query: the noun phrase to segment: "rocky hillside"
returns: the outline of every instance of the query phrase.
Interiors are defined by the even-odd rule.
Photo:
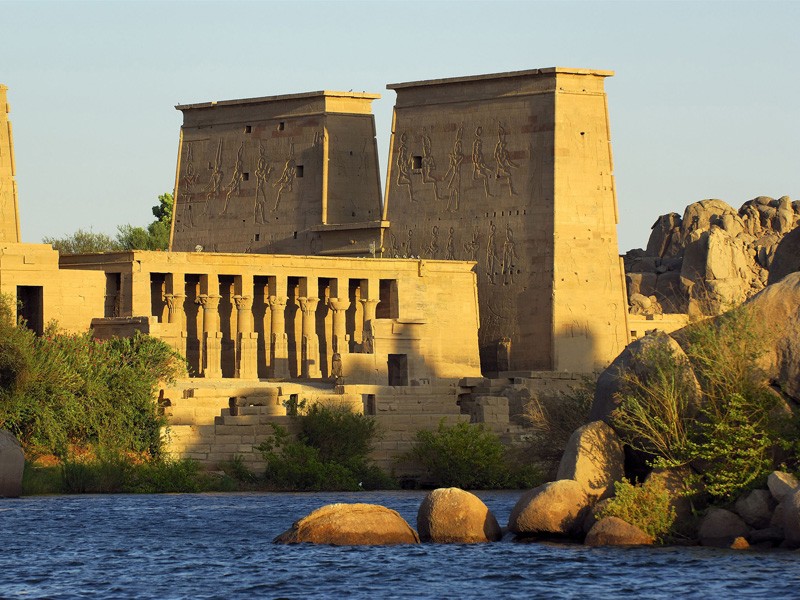
[[[662,313],[718,314],[745,301],[765,287],[778,246],[784,236],[795,228],[800,220],[800,201],[792,201],[787,195],[777,199],[761,196],[744,203],[738,211],[722,200],[706,199],[689,205],[682,216],[672,213],[660,216],[653,226],[646,250],[633,249],[624,256],[630,313],[642,315]]]

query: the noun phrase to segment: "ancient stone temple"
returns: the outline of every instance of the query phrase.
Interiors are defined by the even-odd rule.
[[[576,69],[552,68],[507,73],[396,84],[387,87],[397,92],[384,213],[390,225],[384,236],[385,255],[476,261],[481,321],[480,348],[483,371],[556,370],[591,371],[617,355],[627,343],[624,273],[618,256],[616,202],[604,80],[611,72]]]
[[[183,113],[175,192],[175,211],[171,250],[192,252],[199,247],[207,251],[319,255],[374,255],[380,249],[380,187],[374,122],[370,103],[381,96],[361,93],[320,91],[308,93],[177,106]]]
[[[0,84],[0,242],[20,242],[20,236],[18,207],[13,148],[13,139],[11,123],[8,116],[10,109],[7,99],[7,87]]]

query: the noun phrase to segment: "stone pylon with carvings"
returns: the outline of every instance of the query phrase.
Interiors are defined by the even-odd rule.
[[[10,107],[7,101],[7,86],[0,84],[0,242],[8,242],[17,243],[21,241],[19,224],[17,191],[15,179],[15,170],[13,146],[13,137],[11,123],[9,119]]]

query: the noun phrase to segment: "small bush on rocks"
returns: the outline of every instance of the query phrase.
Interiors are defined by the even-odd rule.
[[[267,463],[265,474],[267,484],[276,489],[304,491],[357,491],[363,489],[384,489],[396,487],[395,481],[370,462],[368,456],[377,433],[375,421],[370,417],[355,413],[346,407],[336,407],[313,405],[306,413],[296,416],[300,431],[295,440],[283,426],[272,424],[273,436],[258,447]]]
[[[626,479],[615,483],[615,496],[607,501],[597,514],[598,519],[612,516],[617,517],[628,523],[637,527],[655,539],[661,539],[668,534],[676,518],[675,510],[670,503],[670,494],[661,481],[651,479],[640,485],[635,485]]]
[[[542,480],[541,472],[532,464],[513,460],[513,454],[506,450],[497,436],[480,425],[461,423],[449,427],[441,420],[437,431],[418,431],[413,449],[401,459],[417,463],[425,469],[425,482],[436,487],[458,487],[464,489],[524,488],[536,487]]]

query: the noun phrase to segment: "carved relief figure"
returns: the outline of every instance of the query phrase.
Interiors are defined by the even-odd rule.
[[[461,168],[464,156],[462,150],[463,125],[461,125],[457,131],[456,139],[452,150],[449,156],[449,167],[445,177],[448,182],[448,201],[446,210],[453,212],[457,211],[459,206],[461,183]]]
[[[505,336],[500,339],[498,343],[497,354],[497,370],[502,372],[503,371],[510,371],[511,346],[512,342],[510,337]]]
[[[455,246],[454,237],[454,227],[450,227],[447,241],[446,246],[446,260],[455,260],[455,255],[454,244]]]
[[[266,192],[269,177],[272,171],[272,166],[269,165],[266,153],[266,149],[262,143],[259,143],[259,158],[255,174],[256,179],[255,206],[255,222],[265,224],[267,199]]]
[[[432,234],[431,239],[428,246],[426,250],[428,257],[433,258],[437,258],[438,250],[438,238],[439,230],[438,226],[433,225]]]
[[[388,233],[388,238],[389,244],[387,250],[389,257],[395,258],[400,256],[400,250],[397,238],[390,230]]]
[[[436,168],[434,159],[431,150],[431,140],[425,128],[423,128],[422,141],[422,158],[421,163],[422,179],[424,183],[433,184],[434,196],[437,201],[441,199],[438,189],[438,181],[432,173]]]
[[[506,239],[503,245],[502,270],[503,276],[503,284],[507,285],[514,283],[516,253],[513,238],[513,232],[510,226],[506,225]]]
[[[409,228],[407,235],[407,240],[405,246],[406,251],[405,256],[409,257],[413,257],[414,253],[413,252],[413,230]]]
[[[231,180],[226,188],[227,192],[224,206],[222,212],[219,214],[227,214],[230,198],[235,193],[237,197],[240,196],[241,190],[241,184],[243,180],[243,160],[244,142],[242,142],[238,151],[237,152],[237,157]]]
[[[416,202],[413,196],[412,184],[410,176],[410,170],[411,160],[408,153],[407,142],[407,133],[403,132],[400,136],[400,142],[397,151],[397,156],[396,165],[398,170],[397,179],[397,185],[407,186],[409,198],[412,202]]]
[[[471,261],[477,261],[477,253],[480,248],[479,238],[480,236],[479,227],[475,226],[473,230],[472,239],[468,242],[464,244],[464,248]]]
[[[496,162],[496,172],[495,174],[497,179],[507,179],[509,188],[510,195],[517,195],[517,192],[514,190],[511,170],[519,167],[511,161],[510,154],[507,148],[507,133],[502,124],[498,124],[498,141],[495,147],[494,155]]]
[[[204,189],[206,193],[206,199],[207,203],[205,213],[208,213],[208,207],[211,201],[216,198],[220,188],[223,176],[223,172],[221,167],[222,161],[223,142],[220,138],[218,145],[215,161],[209,182]]]
[[[286,191],[292,192],[293,188],[293,184],[296,176],[296,163],[294,155],[294,145],[293,142],[290,146],[290,153],[285,163],[283,171],[279,179],[273,185],[273,187],[278,187],[278,191],[276,201],[272,211],[277,211],[279,206],[282,194]]]
[[[486,197],[492,197],[489,188],[489,180],[492,173],[485,163],[483,155],[482,131],[482,127],[478,126],[475,132],[475,138],[472,149],[472,161],[473,165],[472,180],[482,180],[484,187]]]
[[[487,241],[486,270],[489,281],[493,286],[496,282],[495,278],[497,273],[497,267],[498,259],[495,239],[496,231],[496,227],[494,223],[490,223],[489,233]]]

